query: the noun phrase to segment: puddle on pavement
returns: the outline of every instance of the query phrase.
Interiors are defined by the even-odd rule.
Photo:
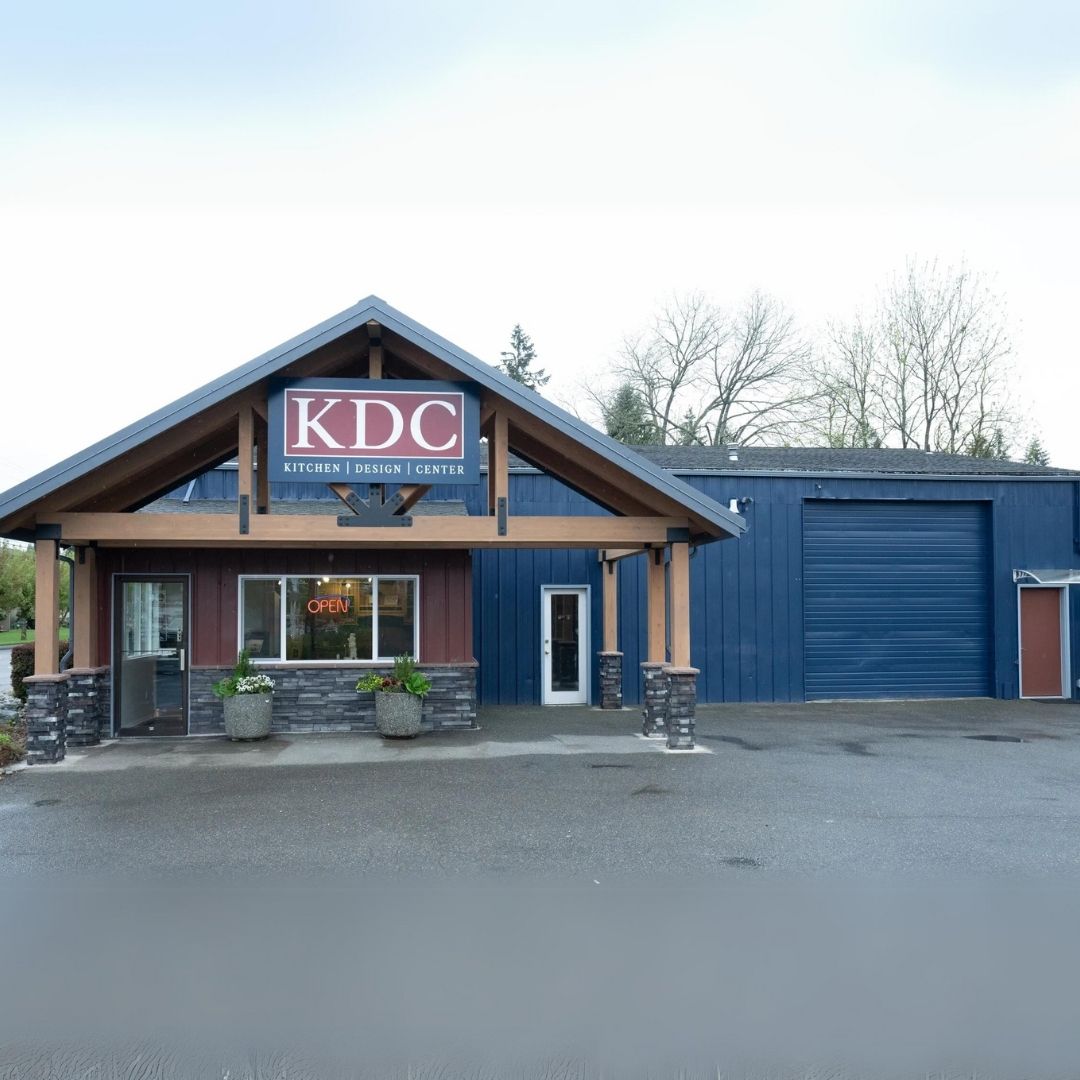
[[[1016,743],[1023,743],[1028,741],[1018,736],[997,734],[979,734],[962,736],[966,739],[978,741]]]
[[[648,784],[631,792],[633,796],[652,795],[663,795],[671,793],[671,789],[664,788],[654,784]]]
[[[727,735],[716,735],[704,733],[699,730],[695,733],[699,739],[705,739],[723,742],[750,751],[760,751],[767,748],[762,745],[752,743],[739,737]]]
[[[720,860],[723,865],[736,868],[760,869],[763,865],[755,859],[746,857],[727,857]]]

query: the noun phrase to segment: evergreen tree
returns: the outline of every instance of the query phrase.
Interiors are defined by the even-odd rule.
[[[1009,446],[1001,427],[996,427],[989,435],[980,432],[972,437],[966,447],[965,452],[970,456],[985,459],[997,459],[1004,460],[1008,459]]]
[[[605,427],[608,435],[626,444],[633,445],[654,445],[660,442],[659,434],[651,421],[644,401],[636,389],[630,383],[622,383],[608,401],[601,405]]]
[[[1024,456],[1024,462],[1031,465],[1048,466],[1050,463],[1049,455],[1043,446],[1038,436],[1032,438],[1027,447]]]
[[[536,359],[536,351],[530,337],[523,330],[519,323],[513,329],[510,341],[510,349],[501,353],[501,368],[509,377],[530,389],[537,390],[549,381],[550,377],[543,368],[532,369],[532,365]]]

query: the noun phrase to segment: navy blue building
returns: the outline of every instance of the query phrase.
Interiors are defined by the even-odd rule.
[[[700,670],[697,696],[704,702],[788,702],[850,698],[1002,697],[1074,698],[1080,667],[1080,590],[1069,590],[1080,561],[1080,472],[913,450],[645,447],[637,452],[745,517],[750,527],[738,543],[707,543],[694,549],[690,560],[692,665]],[[473,633],[481,704],[542,704],[545,592],[583,592],[594,656],[601,646],[602,564],[594,551],[567,550],[488,550],[473,553]],[[646,659],[646,577],[644,556],[617,562],[624,702],[637,703],[641,696],[640,662]],[[534,515],[594,515],[606,512],[563,483],[520,461],[511,461],[510,513]],[[235,474],[226,465],[171,493],[170,500],[236,499]],[[482,489],[433,489],[431,499],[477,501],[468,511],[481,513]],[[312,499],[311,485],[274,485],[274,499]],[[599,700],[599,664],[593,663],[591,701]]]

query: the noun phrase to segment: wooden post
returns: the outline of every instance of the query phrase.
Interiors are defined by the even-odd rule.
[[[268,429],[268,425],[265,419],[257,417],[255,423],[256,449],[256,508],[258,513],[264,514],[269,512],[270,499]]]
[[[676,542],[671,544],[671,555],[669,569],[669,585],[671,592],[671,664],[677,668],[688,668],[690,664],[690,586],[689,545],[685,542]]]
[[[248,511],[251,509],[253,486],[254,456],[254,423],[253,412],[249,404],[243,404],[239,410],[238,423],[238,513],[243,514],[242,506],[246,495]]]
[[[618,652],[618,568],[617,563],[605,560],[602,564],[603,584],[603,651],[608,652]]]
[[[381,325],[373,321],[367,324],[369,339],[369,352],[368,377],[372,379],[383,379],[383,352],[381,340]]]
[[[74,625],[72,629],[74,644],[73,667],[78,668],[89,668],[97,666],[98,660],[97,640],[98,622],[98,586],[95,548],[80,547],[76,553],[75,572]]]
[[[59,594],[59,564],[57,560],[58,545],[56,540],[35,540],[36,568],[35,620],[35,675],[59,675],[58,622]]]
[[[508,506],[508,425],[505,413],[497,412],[491,419],[488,431],[488,502],[489,515],[494,515],[498,513],[499,498],[506,498]]]
[[[653,548],[646,552],[647,564],[647,662],[663,663],[665,659],[666,603],[665,590],[665,572],[662,548]]]

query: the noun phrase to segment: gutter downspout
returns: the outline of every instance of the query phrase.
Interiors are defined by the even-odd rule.
[[[67,563],[69,571],[69,647],[61,659],[59,665],[60,673],[73,666],[74,642],[75,606],[75,564],[74,559],[68,556],[57,554],[58,561]]]

